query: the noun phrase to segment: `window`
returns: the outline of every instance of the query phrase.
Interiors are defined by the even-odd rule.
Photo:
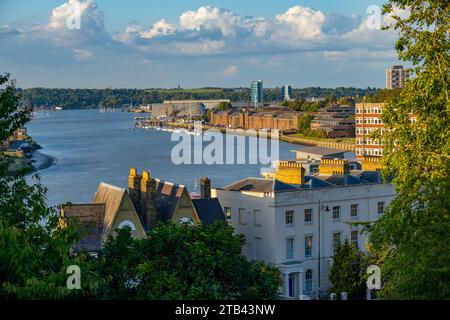
[[[231,208],[229,207],[224,207],[224,209],[226,217],[227,220],[231,220]]]
[[[351,233],[351,243],[357,247],[358,247],[358,231],[356,230],[352,230]]]
[[[340,218],[340,206],[333,206],[333,220],[339,220]]]
[[[350,213],[351,217],[357,217],[358,215],[358,204],[351,204],[351,211]]]
[[[254,225],[257,226],[261,226],[261,210],[254,210]]]
[[[383,214],[384,213],[385,203],[386,202],[378,202],[377,205],[377,211],[379,215]]]
[[[304,293],[307,294],[307,295],[312,293],[312,286],[313,274],[311,269],[308,269],[305,274],[305,282]]]
[[[341,242],[341,234],[340,232],[337,232],[333,233],[333,252],[336,253],[336,251]]]
[[[246,224],[245,213],[245,209],[241,208],[239,208],[239,224],[244,225]]]
[[[312,241],[313,237],[310,235],[306,236],[305,237],[305,258],[312,257]]]
[[[313,209],[309,208],[311,209],[305,209],[304,214],[304,222],[307,223],[312,223],[313,211]]]
[[[293,259],[294,247],[294,238],[290,238],[286,239],[286,259],[291,260],[289,259]]]
[[[286,211],[285,214],[285,223],[286,225],[290,225],[294,224],[294,211],[290,210],[291,211]]]
[[[135,231],[136,229],[136,227],[134,223],[128,220],[124,220],[120,222],[117,228],[120,229],[125,228],[123,227],[127,227],[131,229],[131,231]]]

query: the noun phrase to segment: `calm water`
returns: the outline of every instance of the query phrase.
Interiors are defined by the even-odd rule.
[[[267,166],[253,165],[174,165],[171,160],[171,150],[178,142],[171,142],[171,133],[149,130],[134,129],[133,114],[119,112],[113,113],[103,113],[93,110],[73,110],[67,111],[53,112],[47,117],[40,118],[31,122],[28,126],[29,133],[43,148],[40,152],[56,157],[57,161],[56,165],[40,171],[41,181],[48,189],[48,204],[55,205],[69,201],[74,203],[91,202],[100,181],[127,188],[127,179],[130,167],[136,167],[139,171],[144,169],[148,170],[152,176],[165,180],[187,185],[190,192],[195,191],[194,186],[202,176],[208,176],[212,181],[212,185],[220,187],[249,176],[260,177],[260,168]],[[295,154],[289,150],[301,148],[300,146],[280,142],[280,159],[295,159]],[[204,146],[210,143],[205,142]]]

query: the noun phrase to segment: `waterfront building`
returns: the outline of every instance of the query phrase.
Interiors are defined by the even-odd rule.
[[[283,132],[294,132],[298,130],[298,117],[300,116],[301,112],[294,111],[286,107],[272,106],[265,106],[257,109],[249,109],[218,111],[211,113],[210,120],[211,125],[221,127],[236,129],[253,129],[257,130],[264,129],[277,129]]]
[[[261,80],[256,80],[251,82],[251,101],[252,105],[257,106],[260,104],[261,104],[264,102],[263,95],[263,81]]]
[[[311,122],[310,128],[312,131],[321,130],[325,132],[328,138],[355,137],[355,119],[354,121],[355,108],[351,106],[334,105],[326,108],[319,109],[317,113],[314,114],[314,118]]]
[[[231,103],[232,102],[228,99],[198,99],[194,100],[165,100],[163,103],[164,105],[169,106],[189,107],[190,105],[201,104],[208,110],[211,109],[216,109],[221,102]]]
[[[313,175],[307,175],[303,169],[296,161],[281,161],[274,178],[247,178],[222,188],[212,189],[213,196],[217,196],[230,224],[235,228],[235,232],[246,236],[246,244],[242,252],[247,258],[268,263],[279,268],[282,274],[282,283],[279,294],[286,299],[310,299],[320,297],[328,297],[330,285],[329,274],[335,247],[347,237],[356,246],[364,251],[367,237],[359,227],[348,224],[352,222],[374,221],[383,214],[386,207],[394,198],[393,187],[388,183],[383,183],[379,172],[373,171],[351,170],[348,160],[342,159],[321,159],[319,167],[319,172]]]
[[[183,118],[190,119],[198,119],[206,114],[206,106],[201,102],[195,101],[191,101],[187,103],[167,104],[165,103],[151,104],[151,117],[154,118],[159,119],[163,118],[173,120],[175,121]]]
[[[284,101],[289,101],[291,99],[292,93],[292,87],[289,85],[283,85],[281,89],[281,100]]]
[[[386,70],[386,88],[389,89],[395,89],[402,88],[405,84],[408,79],[410,74],[408,69],[404,69],[402,65],[395,65],[390,68]]]

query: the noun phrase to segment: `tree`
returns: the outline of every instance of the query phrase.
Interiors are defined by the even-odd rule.
[[[308,133],[310,129],[311,121],[313,119],[312,115],[306,114],[302,114],[304,115],[299,116],[298,121],[298,129],[300,133],[304,134]]]
[[[222,101],[218,103],[218,110],[230,110],[232,108],[232,104],[229,102]]]
[[[35,184],[28,185],[22,171],[12,175],[7,174],[9,164],[0,157],[0,298],[39,299],[56,299],[92,296],[98,283],[95,274],[92,270],[84,255],[71,255],[70,249],[77,237],[71,228],[63,229],[59,228],[57,211],[47,206],[45,196],[46,190],[39,182],[39,176],[34,176]],[[4,87],[0,94],[0,138],[3,139],[11,135],[13,131],[23,126],[29,119],[30,110],[20,108],[21,100],[17,94],[14,81],[10,81],[8,75],[0,75],[0,88]],[[69,290],[66,285],[67,278],[66,269],[69,265],[78,265],[82,271],[82,290]]]
[[[245,241],[242,235],[233,235],[233,229],[225,223],[217,222],[208,226],[201,225],[161,224],[148,234],[148,239],[137,240],[132,239],[129,230],[125,229],[120,230],[117,237],[109,239],[100,257],[104,263],[100,273],[109,280],[106,289],[103,293],[103,298],[134,299],[273,299],[277,297],[280,276],[278,270],[261,263],[246,260],[241,254],[242,247]]]
[[[396,49],[400,58],[411,63],[415,77],[410,80],[398,96],[388,99],[382,119],[386,126],[386,132],[381,138],[384,144],[383,171],[385,178],[392,177],[397,196],[383,216],[374,223],[370,229],[370,241],[374,249],[384,253],[385,258],[382,267],[382,275],[387,279],[381,293],[385,298],[402,299],[450,299],[450,133],[449,72],[450,26],[449,21],[450,2],[439,0],[429,1],[391,0],[384,8],[384,12],[392,15],[394,23],[391,27],[398,31],[399,37],[396,43]],[[406,17],[395,14],[396,8],[410,11]],[[416,118],[416,122],[410,122],[411,114]]]
[[[364,297],[365,293],[365,283],[363,263],[363,255],[357,247],[349,242],[348,238],[346,238],[343,243],[338,245],[333,259],[333,263],[330,272],[329,277],[331,284],[330,292],[333,292],[338,294],[342,292],[347,292],[350,299],[360,299]]]

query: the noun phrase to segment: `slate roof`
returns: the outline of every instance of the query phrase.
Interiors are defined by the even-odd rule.
[[[276,192],[280,191],[293,190],[298,189],[290,184],[287,184],[276,179],[252,178],[247,178],[224,187],[224,190],[231,191],[248,191],[265,193]]]
[[[211,198],[207,199],[192,199],[196,211],[199,218],[203,224],[208,225],[216,221],[226,221],[226,218],[218,199],[216,198]]]
[[[187,192],[186,186],[182,185],[174,184],[170,182],[155,179],[156,183],[156,190],[155,194],[156,208],[159,214],[163,221],[167,221],[171,219],[180,200],[182,196],[183,192]]]
[[[69,223],[79,223],[76,228],[79,233],[80,231],[80,241],[73,246],[74,251],[83,251],[92,252],[99,251],[102,245],[104,234],[104,218],[106,206],[105,204],[73,204],[71,205],[67,205],[63,207],[63,216],[64,220]]]

